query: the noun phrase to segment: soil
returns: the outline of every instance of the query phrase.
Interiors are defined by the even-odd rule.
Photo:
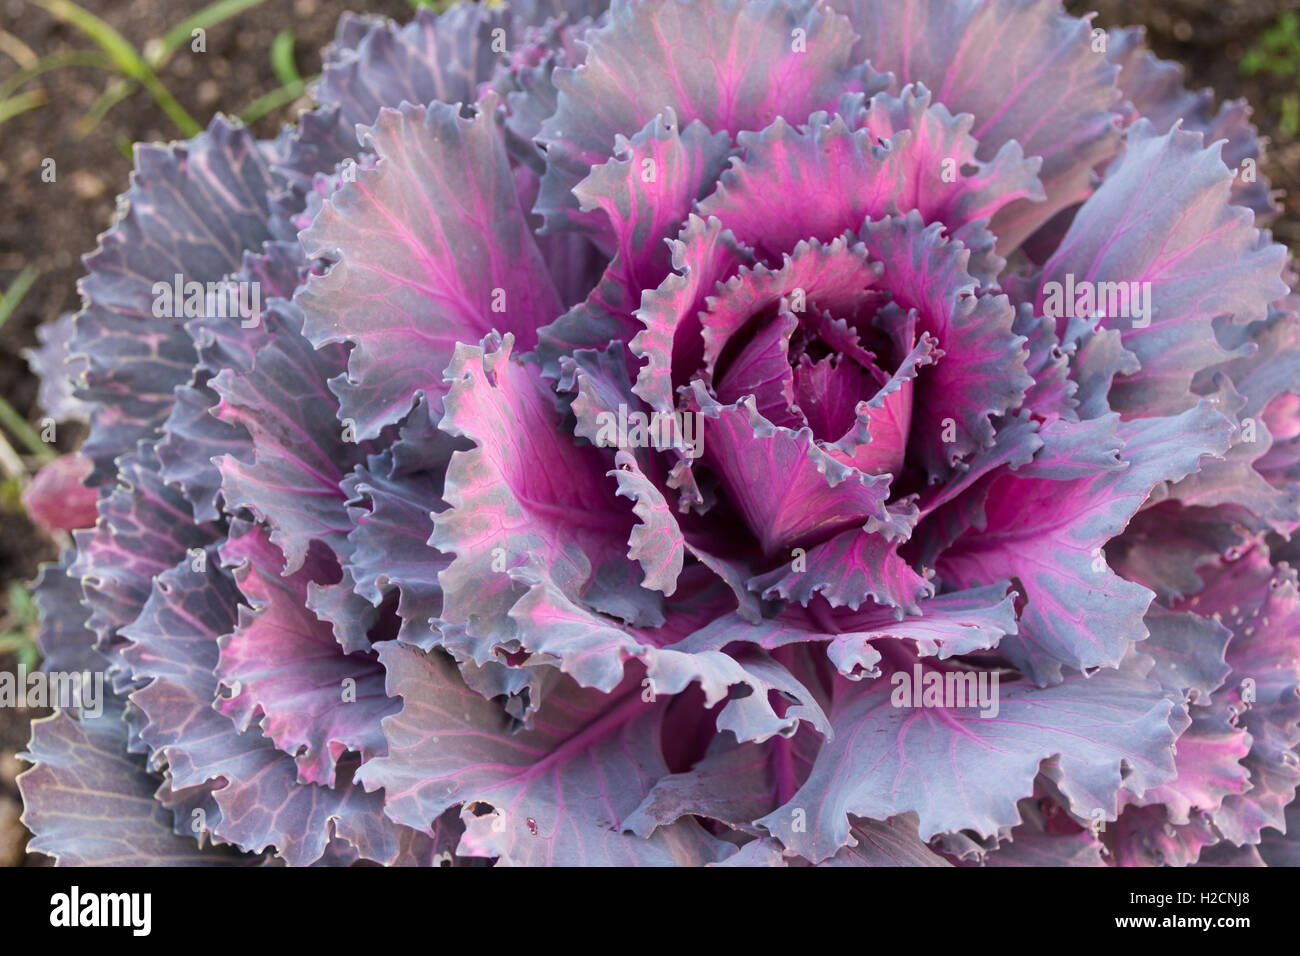
[[[22,303],[0,330],[0,393],[21,413],[36,421],[36,383],[19,353],[35,344],[36,325],[78,307],[77,281],[83,271],[80,261],[112,219],[115,195],[123,190],[131,167],[119,144],[174,139],[180,134],[148,95],[139,91],[115,106],[88,135],[79,134],[77,124],[111,79],[102,69],[68,66],[46,74],[23,88],[45,90],[47,104],[5,122],[0,137],[0,180],[4,206],[0,219],[0,289],[6,289],[26,264],[35,265],[40,275]],[[1066,6],[1077,15],[1097,8],[1099,26],[1144,24],[1156,53],[1185,64],[1190,87],[1213,86],[1221,98],[1245,98],[1255,106],[1254,121],[1273,142],[1262,170],[1277,188],[1286,190],[1285,212],[1274,228],[1275,236],[1300,252],[1300,138],[1279,131],[1282,96],[1296,93],[1297,79],[1269,75],[1245,76],[1238,67],[1243,55],[1284,9],[1294,9],[1298,0],[1068,0]],[[201,126],[218,110],[234,113],[278,85],[268,54],[273,37],[284,28],[294,32],[297,67],[304,77],[319,71],[319,50],[331,39],[338,16],[348,7],[405,20],[412,14],[409,0],[269,0],[206,32],[206,52],[179,51],[160,74],[163,82]],[[14,779],[22,766],[14,755],[25,746],[32,712],[0,708],[0,866],[40,864],[45,858],[23,852],[25,833],[17,821],[19,807]],[[83,0],[80,4],[112,25],[138,48],[209,3],[207,0]],[[56,545],[0,499],[0,623],[7,615],[5,592],[10,582],[31,580],[41,562],[55,557]],[[39,55],[92,48],[85,37],[24,0],[0,0],[0,27]],[[253,126],[260,135],[271,136],[306,103],[301,101],[274,112]],[[45,157],[57,160],[57,182],[42,183],[39,170]],[[60,430],[60,449],[73,449],[81,438],[73,428]],[[14,61],[0,51],[0,83],[14,70]],[[0,656],[0,670],[14,670],[14,661]]]

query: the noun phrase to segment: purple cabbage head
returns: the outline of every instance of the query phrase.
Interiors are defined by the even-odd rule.
[[[1261,227],[1276,213],[1245,106],[1195,94],[1130,31],[1095,29],[1046,0],[514,0],[505,7],[462,5],[404,26],[348,16],[327,53],[314,109],[272,142],[222,118],[189,142],[140,147],[118,220],[87,260],[83,309],[36,353],[50,392],[87,415],[99,520],[39,585],[46,669],[107,674],[105,698],[36,723],[21,784],[33,848],[66,863],[571,864],[1099,865],[1299,863],[1300,605],[1289,535],[1300,526],[1300,329],[1287,254]]]

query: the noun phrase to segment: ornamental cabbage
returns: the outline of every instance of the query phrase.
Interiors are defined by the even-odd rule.
[[[34,359],[51,394],[89,417],[87,485],[97,491],[98,520],[39,582],[47,670],[106,672],[113,693],[98,717],[69,708],[34,726],[22,788],[33,848],[67,864],[221,863],[623,865],[1100,865],[1300,863],[1300,603],[1290,535],[1300,526],[1300,322],[1287,253],[1260,227],[1276,214],[1247,107],[1184,90],[1180,70],[1147,52],[1139,30],[1098,30],[1043,0],[515,0],[418,14],[409,25],[345,16],[314,94],[319,105],[270,142],[221,117],[190,142],[142,147],[116,222],[86,262],[82,311],[49,332]]]

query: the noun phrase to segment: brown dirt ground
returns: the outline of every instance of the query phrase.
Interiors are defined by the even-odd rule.
[[[116,106],[91,134],[79,138],[73,126],[109,82],[106,73],[91,68],[64,68],[27,85],[45,89],[48,104],[5,123],[0,140],[0,177],[3,212],[0,216],[0,288],[6,288],[25,265],[34,264],[41,274],[20,307],[0,331],[0,394],[34,421],[36,385],[19,353],[35,343],[35,326],[79,305],[75,282],[83,274],[79,256],[94,249],[96,236],[111,223],[115,195],[123,190],[131,166],[117,144],[170,139],[179,134],[147,95],[140,91]],[[1296,9],[1296,0],[1066,0],[1072,14],[1099,10],[1098,25],[1144,24],[1157,54],[1185,64],[1191,87],[1212,86],[1222,99],[1244,97],[1255,106],[1254,121],[1273,140],[1264,172],[1277,188],[1287,190],[1285,214],[1274,227],[1276,237],[1300,252],[1300,140],[1278,134],[1279,97],[1295,90],[1295,79],[1242,75],[1237,65],[1248,48],[1284,9]],[[319,49],[331,38],[338,15],[350,7],[406,20],[412,12],[406,0],[270,0],[209,31],[206,53],[178,52],[160,78],[201,125],[218,109],[237,112],[259,95],[279,86],[267,57],[272,38],[280,29],[292,29],[299,72],[306,77],[319,71]],[[22,767],[14,755],[25,747],[32,712],[0,709],[0,866],[22,865],[25,833],[17,822],[19,808],[13,779]],[[138,47],[204,6],[209,0],[83,0],[82,5],[111,24]],[[56,548],[21,515],[0,505],[0,621],[6,613],[4,592],[9,582],[31,580],[40,562],[54,557]],[[83,37],[24,0],[0,0],[0,26],[40,55],[91,46]],[[295,115],[300,103],[279,110],[255,125],[267,137]],[[57,159],[58,184],[40,183],[40,163],[47,156]],[[60,435],[60,445],[74,448],[80,435],[69,429]],[[0,52],[0,82],[14,69],[14,62]],[[13,670],[14,661],[0,657],[0,669]],[[27,854],[26,863],[38,865],[45,858]]]

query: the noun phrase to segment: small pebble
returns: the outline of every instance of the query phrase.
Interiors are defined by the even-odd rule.
[[[28,766],[13,753],[0,753],[0,785],[14,785],[18,775]]]
[[[104,194],[107,188],[105,183],[100,177],[86,170],[76,170],[70,175],[70,180],[73,190],[78,197],[87,200],[92,200]]]

